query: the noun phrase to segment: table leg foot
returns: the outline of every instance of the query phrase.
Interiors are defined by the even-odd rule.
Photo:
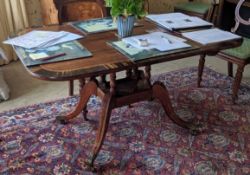
[[[92,157],[91,159],[90,166],[92,167],[94,166],[94,162],[97,157],[98,154],[103,144],[104,139],[107,131],[110,119],[111,113],[113,106],[112,97],[113,96],[109,93],[105,95],[103,99],[102,105],[100,118],[99,125],[95,142],[92,153]]]
[[[68,121],[78,116],[85,108],[89,99],[92,95],[96,95],[97,91],[97,86],[96,82],[92,81],[90,81],[81,89],[80,94],[80,99],[74,111],[65,116],[60,116],[56,117],[57,120],[64,124],[67,124]]]
[[[189,127],[189,131],[191,135],[196,136],[201,133],[205,130],[205,125],[201,123],[197,123],[193,124],[190,123],[188,127]]]
[[[57,121],[61,124],[65,125],[68,124],[68,120],[65,120],[65,116],[57,116],[56,118],[56,122]]]
[[[175,112],[172,106],[168,91],[163,83],[159,82],[157,82],[153,85],[152,90],[153,88],[153,97],[157,98],[161,103],[166,113],[171,120],[177,125],[190,130],[191,133],[196,134],[194,133],[199,133],[201,132],[201,128],[200,124],[195,124],[187,122],[181,119]]]
[[[86,107],[85,107],[82,112],[82,114],[84,118],[85,121],[89,121],[89,119],[87,117],[88,111]]]
[[[87,167],[87,169],[85,170],[95,173],[97,173],[98,170],[92,165],[91,164],[89,161],[86,161],[85,163]]]

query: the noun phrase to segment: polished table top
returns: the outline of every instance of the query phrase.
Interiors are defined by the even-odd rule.
[[[164,56],[160,56],[134,62],[130,61],[127,57],[107,44],[107,41],[118,40],[116,33],[116,31],[111,31],[107,32],[99,33],[85,35],[87,36],[82,39],[78,41],[91,52],[92,52],[93,56],[88,58],[78,59],[73,60],[47,64],[34,67],[27,67],[28,72],[32,74],[32,76],[42,79],[47,80],[55,80],[57,81],[75,79],[87,77],[93,77],[120,71],[135,67],[145,66],[168,61],[185,58],[191,56],[199,55],[205,53],[214,55],[220,50],[240,45],[242,41],[241,39],[234,40],[217,43],[206,45],[202,45],[189,41],[187,42],[196,48],[194,49],[188,49],[184,51],[170,54]],[[134,35],[139,34],[144,34],[150,31],[158,29],[162,31],[165,30],[148,21],[140,21],[144,26],[136,27],[134,29]],[[74,28],[70,25],[56,25],[54,26],[47,26],[42,28],[42,30],[48,30],[59,31],[61,30],[68,31],[79,34],[83,34]]]

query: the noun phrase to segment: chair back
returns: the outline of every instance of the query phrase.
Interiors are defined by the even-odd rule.
[[[106,8],[104,2],[104,0],[54,0],[55,5],[58,11],[58,16],[59,24],[61,24],[64,22],[75,21],[88,19],[95,18],[101,18],[107,16]]]
[[[219,0],[212,0],[210,9],[208,11],[207,15],[206,20],[211,22],[215,24],[217,23],[217,18],[219,7]]]
[[[235,22],[236,22],[234,27],[233,27],[231,31],[234,32],[236,32],[239,28],[240,24],[246,25],[249,26],[250,24],[250,18],[247,20],[242,18],[240,14],[240,10],[246,0],[239,0],[239,1],[236,7],[235,12]]]

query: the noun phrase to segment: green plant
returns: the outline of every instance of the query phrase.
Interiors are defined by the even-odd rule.
[[[105,3],[106,7],[111,7],[112,5],[112,0],[105,0]]]
[[[112,17],[116,18],[118,16],[122,16],[127,17],[131,15],[133,15],[137,17],[138,18],[140,18],[146,15],[145,6],[145,0],[105,0],[107,5],[108,3],[110,7],[111,5],[111,13]]]

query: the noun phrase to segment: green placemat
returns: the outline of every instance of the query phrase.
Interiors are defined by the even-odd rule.
[[[107,31],[113,30],[117,29],[117,25],[113,20],[112,18],[100,18],[96,19],[86,20],[84,21],[71,23],[72,26],[81,31],[85,33],[95,33]]]
[[[156,50],[158,49],[144,50],[138,49],[130,45],[129,45],[122,41],[111,41],[107,43],[117,50],[126,56],[131,60],[134,61],[138,61],[149,58],[165,55],[181,52],[190,50],[194,49],[198,49],[195,47],[190,45],[190,47],[186,48],[178,49],[164,52],[160,51]]]
[[[108,31],[115,30],[117,29],[117,25],[116,22],[114,22],[112,18],[108,17],[104,18],[101,18],[88,20],[77,22],[71,23],[72,26],[78,30],[82,32],[91,34],[92,33],[98,33]],[[136,23],[133,25],[137,27],[139,26],[142,26],[142,24]]]
[[[75,59],[80,58],[89,57],[93,55],[77,41],[71,41],[46,48],[37,50],[27,49],[20,47],[15,46],[14,48],[18,56],[24,65],[29,66],[33,66],[50,63],[63,61]],[[38,59],[34,60],[34,58],[41,58],[41,57],[45,58],[52,57],[56,55],[60,55],[60,54],[63,56],[60,56],[45,60]]]

